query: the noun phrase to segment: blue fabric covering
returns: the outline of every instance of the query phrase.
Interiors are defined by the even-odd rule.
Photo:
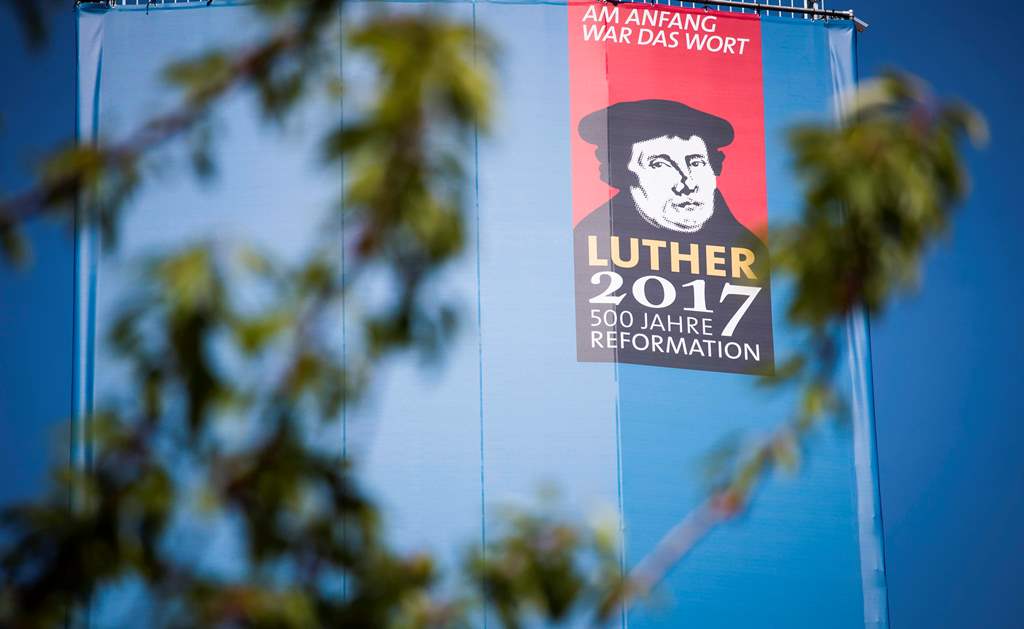
[[[544,484],[557,485],[570,508],[587,513],[603,506],[624,519],[626,565],[632,565],[704,496],[698,467],[702,454],[731,431],[767,432],[787,416],[794,397],[756,389],[748,376],[638,366],[576,363],[572,271],[566,7],[556,3],[447,3],[444,10],[489,32],[503,49],[494,134],[480,140],[465,162],[474,179],[470,247],[443,277],[443,290],[464,305],[461,332],[440,370],[424,370],[413,364],[389,364],[365,406],[348,410],[338,444],[361,463],[366,480],[381,500],[396,544],[438,552],[451,563],[460,549],[495,534],[503,504],[532,505]],[[769,478],[746,515],[713,533],[670,575],[660,596],[627,619],[631,627],[880,627],[886,624],[874,471],[870,391],[864,384],[869,359],[862,321],[850,325],[852,360],[842,377],[856,403],[848,428],[825,428],[815,440],[798,476]],[[95,347],[78,345],[80,408],[88,408],[90,397],[116,393],[121,374],[102,346],[102,335],[128,282],[127,264],[138,255],[209,236],[264,245],[283,257],[300,257],[340,185],[340,174],[311,167],[316,125],[300,134],[277,134],[263,130],[251,102],[233,97],[219,114],[228,130],[218,148],[223,172],[212,187],[202,187],[182,173],[150,184],[130,207],[117,254],[97,256],[94,231],[80,233],[79,312],[96,311],[95,323],[79,318],[79,330],[100,340]],[[259,32],[240,6],[199,10],[80,12],[80,116],[90,132],[115,135],[168,101],[169,90],[154,79],[163,64],[188,52]],[[800,198],[786,158],[783,130],[796,120],[831,117],[835,90],[853,81],[853,35],[849,24],[762,18],[769,217],[775,223],[794,218]],[[213,549],[184,549],[217,569],[230,570],[232,547],[230,527],[216,531]],[[785,357],[799,340],[783,326],[787,288],[774,286],[776,356]],[[361,68],[343,63],[344,72],[358,82]],[[111,625],[125,605],[107,605]],[[130,587],[115,594],[122,603],[131,595]],[[313,108],[309,116],[334,114]]]

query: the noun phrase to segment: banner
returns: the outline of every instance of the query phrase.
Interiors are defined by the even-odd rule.
[[[578,352],[580,359],[753,374],[773,372],[770,265],[764,241],[767,225],[760,19],[756,16],[637,4],[588,4],[570,5],[569,28],[573,179],[574,254]]]

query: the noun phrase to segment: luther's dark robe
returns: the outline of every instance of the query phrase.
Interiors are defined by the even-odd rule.
[[[679,232],[650,224],[639,214],[628,192],[620,193],[603,206],[586,216],[574,229],[574,255],[578,360],[586,362],[619,362],[740,373],[770,373],[774,367],[769,266],[767,248],[753,233],[735,219],[720,192],[715,192],[715,211],[699,231],[692,233]],[[679,272],[671,272],[668,245],[659,251],[660,270],[653,271],[649,262],[649,248],[641,245],[639,249],[639,263],[631,268],[620,268],[611,263],[609,236],[619,236],[622,259],[628,262],[630,254],[629,238],[647,239],[678,243],[679,250],[688,254],[692,243],[699,244],[700,273],[692,276],[689,262],[681,262]],[[635,299],[632,290],[637,279],[649,275],[660,276],[672,283],[677,291],[675,302],[663,308],[645,307]],[[758,286],[760,290],[730,337],[723,336],[726,326],[745,300],[743,295],[729,296],[720,301],[726,282],[736,286]],[[613,294],[626,296],[618,305],[591,303],[591,299],[603,292],[610,283],[605,275],[596,286],[590,281],[598,271],[613,271],[623,276],[623,285]],[[752,269],[757,279],[732,276],[730,247],[742,247],[752,252],[756,259]],[[709,275],[706,263],[706,248],[709,244],[724,247],[720,268],[725,271],[725,277]],[[694,287],[682,287],[693,280],[705,280],[706,307],[714,313],[691,312],[684,309],[694,307]],[[594,325],[593,310],[601,312],[615,310],[621,321],[632,325]],[[689,320],[698,324],[696,328],[643,329],[644,322],[655,323],[655,314],[662,324]],[[609,260],[606,266],[589,265],[588,238],[597,236],[599,260]],[[650,302],[660,304],[664,294],[658,281],[648,281],[646,295]]]

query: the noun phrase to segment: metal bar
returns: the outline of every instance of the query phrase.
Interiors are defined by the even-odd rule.
[[[758,11],[776,10],[782,12],[808,16],[854,20],[855,15],[853,9],[844,11],[816,8],[806,8],[793,6],[773,5],[756,2],[746,2],[739,0],[710,0],[702,1],[698,0],[693,4],[697,5],[710,6],[714,5],[732,8],[746,8]]]
[[[794,16],[845,19],[857,21],[859,30],[863,30],[868,25],[856,19],[853,10],[834,10],[822,8],[825,2],[810,0],[803,0],[804,7],[794,6],[794,0],[790,0],[790,6],[782,5],[783,0],[777,0],[779,4],[770,4],[748,0],[691,0],[686,3],[696,7],[726,7],[731,13],[737,9],[741,12],[747,10],[758,12],[765,11],[769,16],[771,11],[776,11],[779,15],[786,14],[793,14]],[[205,4],[204,0],[77,0],[75,4],[107,4],[112,7],[121,6],[138,6],[146,4],[156,7],[163,5],[186,4]],[[661,4],[660,0],[638,0],[644,4]],[[607,0],[613,3],[618,4],[618,0]],[[671,4],[671,0],[667,0],[667,4]]]

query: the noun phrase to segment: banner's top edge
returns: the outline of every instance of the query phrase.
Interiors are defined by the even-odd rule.
[[[818,22],[827,21],[849,21],[854,19],[852,12],[820,9],[812,10],[822,13],[813,17],[798,13],[789,13],[792,7],[785,5],[767,5],[762,2],[750,7],[742,7],[721,5],[714,9],[695,6],[701,2],[690,2],[693,6],[685,6],[667,1],[663,4],[653,1],[636,0],[627,4],[641,4],[664,8],[713,10],[726,14],[766,18],[781,18],[786,20]],[[159,0],[152,2],[145,0],[132,0],[130,5],[127,0],[78,0],[75,5],[81,10],[88,12],[123,11],[161,11],[215,7],[250,5],[252,0]],[[362,4],[371,4],[381,2],[407,4],[495,4],[569,6],[575,4],[588,4],[593,0],[348,0]],[[715,0],[708,0],[707,4],[716,4]],[[731,9],[738,8],[738,12]]]
[[[145,13],[245,6],[251,4],[251,0],[217,0],[208,4],[206,0],[187,0],[180,2],[152,4],[112,4],[106,0],[86,1],[76,3],[77,9],[81,12],[92,14],[112,12]],[[752,10],[740,12],[726,11],[721,9],[713,10],[723,16],[742,17],[776,23],[802,24],[831,27],[841,26],[852,28],[862,21],[855,18],[841,15],[823,16],[812,18],[796,14],[790,15],[773,14],[775,7],[758,12]],[[347,0],[351,3],[366,4],[386,3],[397,4],[464,4],[536,6],[570,6],[576,4],[589,4],[591,0]],[[623,2],[622,5],[645,5],[656,7],[690,10],[700,10],[700,8],[655,3],[637,0],[633,2]]]

